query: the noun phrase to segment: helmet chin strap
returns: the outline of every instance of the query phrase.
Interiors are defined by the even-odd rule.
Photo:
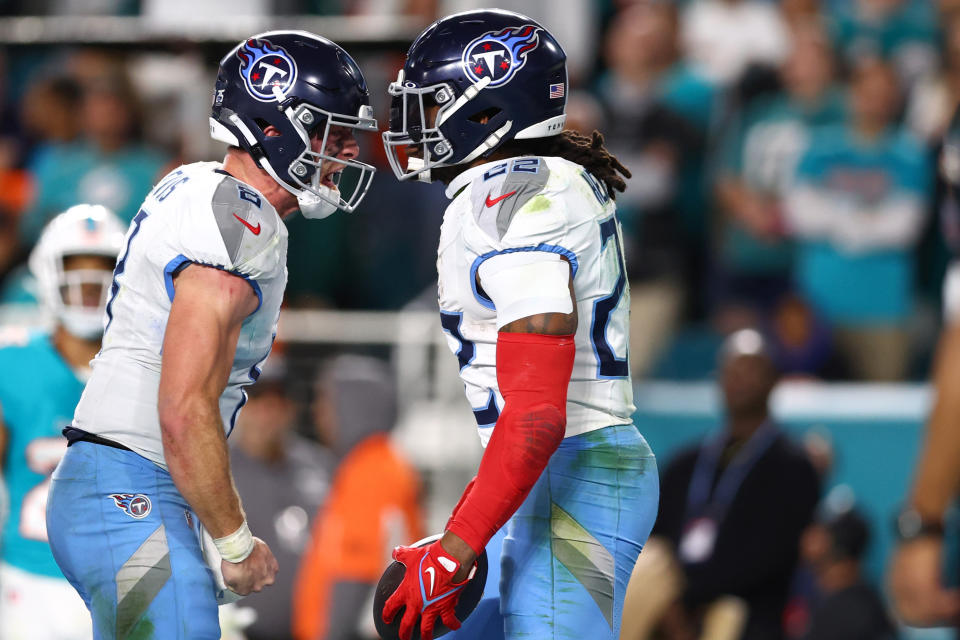
[[[331,215],[337,211],[338,206],[331,203],[310,191],[303,190],[297,197],[299,208],[304,218],[311,219],[323,219]],[[339,191],[323,185],[317,187],[317,189],[324,190],[329,198],[339,200]]]
[[[410,156],[407,160],[407,171],[412,173],[417,172],[416,177],[418,181],[429,183],[432,183],[431,170],[429,169],[424,169],[425,163],[423,159]]]
[[[95,340],[100,338],[104,332],[103,319],[103,312],[100,308],[95,309],[79,308],[66,306],[57,311],[58,320],[69,333],[85,340]]]
[[[305,189],[297,190],[279,178],[273,168],[264,156],[259,159],[260,166],[282,187],[296,197],[301,214],[308,219],[323,219],[337,211],[338,206]],[[316,188],[333,201],[340,201],[339,191],[324,185],[317,185]]]

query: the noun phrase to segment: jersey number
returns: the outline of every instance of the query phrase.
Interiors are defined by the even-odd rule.
[[[45,476],[44,480],[26,493],[21,506],[19,531],[22,538],[48,542],[46,523],[46,508],[51,481],[50,476],[65,453],[67,444],[61,436],[51,438],[39,438],[31,441],[26,450],[26,462],[29,469],[35,473]]]
[[[594,306],[593,322],[591,328],[591,339],[598,362],[598,378],[623,378],[629,375],[628,357],[618,358],[607,339],[606,334],[611,315],[618,305],[626,288],[626,276],[624,272],[624,261],[620,237],[615,216],[600,223],[601,241],[601,252],[605,249],[608,241],[612,238],[616,252],[618,271],[618,277],[613,290],[610,294],[595,301]]]
[[[133,239],[139,232],[141,224],[148,214],[143,208],[136,215],[132,222],[133,228],[127,239],[125,248],[121,257],[117,263],[114,270],[109,299],[106,306],[106,314],[108,318],[108,322],[105,331],[108,330],[113,318],[112,307],[120,286],[117,278],[124,272],[126,261],[128,258],[131,244]]]
[[[459,365],[461,371],[474,359],[476,351],[474,342],[465,339],[462,334],[460,329],[463,317],[463,312],[456,312],[440,311],[442,329],[451,335],[460,345],[456,355],[458,359]]]

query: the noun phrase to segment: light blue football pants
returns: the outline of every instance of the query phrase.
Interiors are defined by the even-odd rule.
[[[95,640],[218,640],[220,634],[213,576],[203,560],[194,526],[197,521],[166,471],[133,452],[80,441],[70,446],[53,476],[47,507],[47,528],[54,557],[70,583],[76,588],[92,614]],[[134,498],[112,498],[113,494],[138,496]],[[144,515],[146,504],[142,497],[149,499],[149,512]]]
[[[452,639],[461,640],[505,638],[509,640],[618,640],[626,587],[637,558],[656,518],[659,495],[659,480],[655,458],[646,442],[633,425],[613,426],[564,439],[524,503],[505,527],[500,562],[499,603],[500,615],[493,615],[496,585],[488,580],[485,598]],[[490,564],[496,563],[496,543],[487,547]]]

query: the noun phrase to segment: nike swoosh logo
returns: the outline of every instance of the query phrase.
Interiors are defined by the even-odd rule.
[[[261,231],[261,226],[259,222],[255,227],[248,222],[234,213],[234,217],[239,221],[246,227],[255,235],[259,235]]]
[[[428,595],[432,595],[433,593],[435,577],[435,567],[429,567],[425,569],[425,573],[429,574],[430,578],[430,587],[428,591]]]
[[[518,192],[515,190],[508,193],[502,195],[496,198],[492,199],[489,194],[486,198],[486,207],[491,207],[508,197],[510,197]]]

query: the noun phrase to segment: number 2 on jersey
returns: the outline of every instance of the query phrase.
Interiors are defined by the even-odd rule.
[[[46,526],[46,505],[51,482],[50,476],[65,453],[67,444],[63,437],[39,438],[32,440],[26,450],[26,460],[28,468],[33,472],[44,476],[44,480],[25,494],[21,505],[19,531],[23,538],[45,542],[48,540]]]
[[[612,239],[616,253],[618,276],[613,291],[608,295],[598,299],[594,303],[593,319],[590,331],[591,339],[598,361],[597,378],[623,378],[629,375],[628,357],[618,358],[613,348],[607,339],[607,330],[612,314],[618,305],[626,288],[623,253],[616,218],[612,216],[600,223],[601,243],[601,252],[606,249],[608,241]]]

